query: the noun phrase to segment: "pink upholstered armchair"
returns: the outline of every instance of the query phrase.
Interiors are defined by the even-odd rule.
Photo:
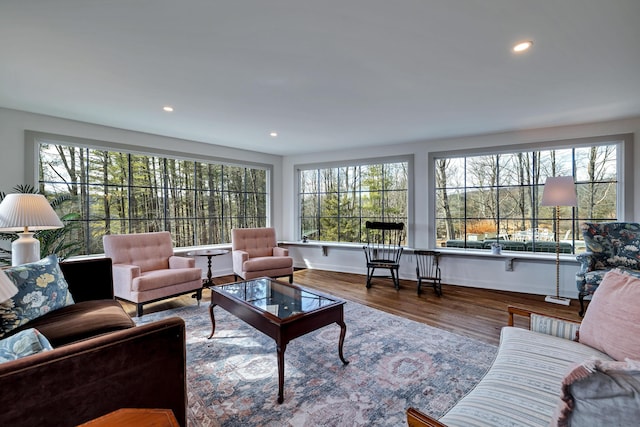
[[[111,258],[113,263],[113,271],[114,293],[115,297],[135,303],[137,307],[137,316],[143,316],[143,304],[195,291],[195,295],[199,304],[202,296],[202,272],[200,268],[195,268],[195,259],[175,256],[170,232],[149,233],[114,235],[103,235],[103,243],[106,257]]]
[[[293,283],[293,260],[288,255],[288,250],[277,246],[275,228],[241,228],[232,230],[232,254],[234,275],[236,280],[240,277],[246,280],[265,276],[274,278],[288,276],[289,283]]]

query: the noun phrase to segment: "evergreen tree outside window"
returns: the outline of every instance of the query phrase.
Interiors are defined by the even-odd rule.
[[[408,224],[409,160],[395,161],[328,167],[315,167],[311,165],[300,168],[298,172],[299,233],[301,238],[305,236],[312,240],[332,242],[342,242],[361,243],[366,241],[365,222],[371,221],[404,222],[406,230]]]

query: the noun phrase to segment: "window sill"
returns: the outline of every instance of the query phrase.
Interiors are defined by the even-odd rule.
[[[546,261],[552,260],[555,261],[556,257],[556,254],[552,252],[533,252],[511,251],[503,251],[499,254],[494,254],[489,250],[486,251],[470,249],[437,248],[436,250],[443,255],[462,256],[470,256],[487,258],[518,259]],[[574,254],[560,254],[559,258],[561,262],[572,262],[579,264]]]
[[[444,256],[460,256],[512,260],[516,259],[538,261],[555,261],[556,257],[555,252],[540,252],[502,251],[501,254],[493,254],[490,250],[466,249],[444,248],[428,249],[440,252]],[[278,244],[283,246],[310,247],[314,247],[321,248],[323,256],[327,256],[330,248],[341,249],[350,249],[361,250],[365,243],[330,242],[314,241],[311,240],[307,242],[297,241],[279,241]],[[571,262],[579,264],[574,254],[560,254],[560,262]],[[416,248],[404,247],[403,253],[410,254],[417,250],[422,250],[422,248]]]

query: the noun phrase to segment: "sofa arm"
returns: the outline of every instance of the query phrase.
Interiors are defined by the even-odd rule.
[[[61,427],[78,425],[121,408],[156,408],[171,409],[181,426],[186,426],[186,413],[187,397],[186,390],[185,325],[182,319],[175,317],[103,335],[23,358],[0,364],[0,401],[17,403],[10,405],[5,405],[0,413],[0,426],[30,426],[54,424]]]
[[[238,272],[242,271],[242,269],[243,263],[249,259],[249,255],[246,251],[238,250],[233,250],[232,253],[232,259],[233,267],[234,271]]]
[[[126,295],[130,294],[133,279],[140,276],[141,270],[139,266],[123,264],[114,264],[112,269],[113,273],[114,293],[116,295]]]
[[[75,302],[79,302],[114,298],[113,286],[112,261],[110,258],[94,258],[81,260],[60,262],[60,267],[65,279],[69,286],[69,290]]]
[[[412,407],[409,407],[406,412],[407,418],[407,423],[409,427],[447,427],[446,425],[438,421],[416,409]]]
[[[508,326],[514,326],[514,315],[527,317],[529,322],[528,328],[533,331],[555,336],[571,340],[577,340],[580,323],[579,321],[548,315],[517,307],[509,306],[508,309],[509,317]]]
[[[195,267],[195,259],[193,258],[178,256],[169,256],[169,269],[186,268],[191,268]]]
[[[273,250],[273,256],[288,256],[289,254],[289,252],[287,248],[279,247],[274,247]]]
[[[593,253],[589,252],[585,252],[580,254],[576,255],[576,259],[580,264],[578,274],[583,274],[593,270],[595,267],[595,258]]]

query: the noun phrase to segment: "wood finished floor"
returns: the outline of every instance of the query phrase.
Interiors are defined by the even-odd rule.
[[[313,270],[299,270],[294,273],[294,282],[309,288],[314,288],[346,300],[359,303],[416,321],[495,345],[499,342],[500,329],[507,324],[507,306],[513,305],[552,315],[579,321],[578,310],[579,304],[577,300],[572,300],[570,307],[544,302],[544,296],[501,291],[497,291],[442,284],[443,296],[438,298],[431,287],[424,287],[421,296],[416,295],[416,281],[400,280],[400,290],[396,291],[390,279],[374,278],[370,290],[365,287],[366,277],[362,275]],[[188,294],[180,297],[145,305],[144,314],[197,303]],[[234,275],[213,278],[216,284],[231,283]],[[133,304],[121,302],[130,315],[135,316],[135,308]],[[204,290],[203,303],[209,304],[210,299],[210,291]],[[516,326],[526,327],[525,319],[517,319]]]

